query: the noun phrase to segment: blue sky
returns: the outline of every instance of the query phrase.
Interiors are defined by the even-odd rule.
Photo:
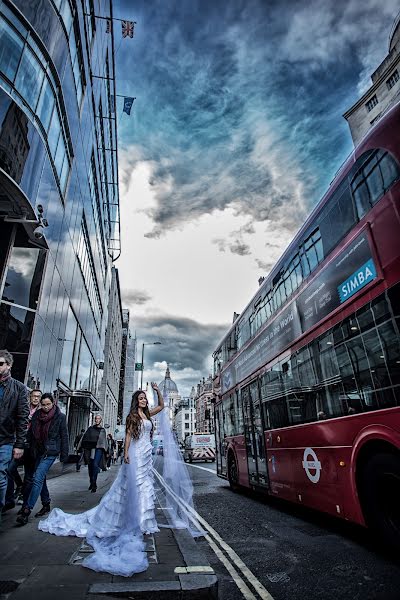
[[[117,93],[137,97],[130,117],[122,113],[122,99],[118,103],[123,256],[118,262],[124,305],[130,308],[133,328],[137,333],[138,343],[160,340],[163,345],[146,348],[146,380],[161,378],[169,361],[171,373],[183,395],[210,371],[211,355],[229,325],[234,311],[240,312],[257,289],[259,277],[268,273],[353,147],[348,127],[342,115],[370,84],[370,76],[387,53],[389,32],[399,9],[396,0],[280,2],[229,0],[156,0],[124,1],[114,3],[114,16],[137,21],[134,39],[123,40],[116,28]]]

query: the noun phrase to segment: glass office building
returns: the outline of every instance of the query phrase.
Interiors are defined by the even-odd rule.
[[[14,358],[13,376],[30,386],[58,393],[60,407],[68,416],[71,437],[89,422],[90,414],[102,408],[99,396],[104,364],[104,348],[112,263],[119,255],[119,208],[117,136],[115,113],[115,72],[113,27],[108,33],[107,19],[112,19],[112,0],[0,0],[0,347],[12,351]]]

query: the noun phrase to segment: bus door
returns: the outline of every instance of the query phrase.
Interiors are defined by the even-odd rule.
[[[223,404],[219,403],[218,405],[214,405],[215,407],[215,416],[214,420],[215,424],[216,448],[217,468],[218,474],[226,476],[227,475],[226,458],[226,449],[224,437],[223,424],[224,413],[223,408]]]
[[[252,485],[264,486],[269,487],[269,483],[266,456],[264,433],[262,423],[262,416],[259,391],[258,388],[258,382],[256,380],[242,389],[242,401],[244,413],[245,437],[249,478],[249,483]]]

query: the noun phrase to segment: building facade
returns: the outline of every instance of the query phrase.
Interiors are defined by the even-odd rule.
[[[167,367],[164,379],[160,382],[158,386],[164,398],[165,407],[168,411],[168,414],[171,425],[173,428],[175,412],[175,407],[179,402],[181,400],[181,396],[179,394],[178,388],[176,384],[171,378],[169,366],[167,364]]]
[[[393,25],[389,38],[389,43],[388,54],[379,66],[371,76],[372,84],[359,100],[343,115],[348,122],[354,145],[357,146],[361,140],[372,126],[400,99],[400,12]]]
[[[203,378],[203,380],[197,384],[195,399],[196,413],[196,431],[204,433],[215,433],[214,420],[214,414],[212,402],[213,398],[213,380],[210,374],[207,379]]]
[[[103,423],[109,426],[107,429],[114,437],[117,426],[120,375],[122,347],[123,325],[120,288],[118,270],[114,267],[111,268],[111,281],[108,308],[108,322],[105,337],[104,360],[104,369],[99,398],[100,403],[103,407]]]
[[[121,424],[124,430],[127,415],[129,414],[133,394],[138,388],[138,380],[137,371],[135,370],[135,366],[137,354],[137,341],[136,337],[132,337],[129,332],[128,335],[126,349],[126,356],[124,380],[124,393],[123,397],[122,420]]]
[[[112,18],[112,0],[78,2],[66,0],[2,0],[0,6],[0,347],[9,349],[14,357],[13,376],[29,385],[57,393],[60,409],[67,414],[71,441],[81,428],[86,428],[95,412],[103,409],[100,397],[103,376],[104,352],[112,263],[119,255],[119,208],[117,132],[114,109],[115,89],[114,40],[112,33],[106,34],[106,18]]]
[[[189,397],[183,398],[176,404],[174,411],[174,420],[173,429],[176,433],[177,441],[182,444],[184,441],[187,435],[192,435],[196,430],[196,418],[195,395],[194,387],[193,386],[191,395]]]

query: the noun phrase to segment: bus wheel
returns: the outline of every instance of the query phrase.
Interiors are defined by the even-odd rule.
[[[385,453],[374,455],[367,463],[362,472],[362,504],[367,525],[381,538],[393,548],[400,549],[400,455]]]
[[[232,453],[229,455],[228,464],[228,476],[229,484],[232,490],[235,491],[237,490],[239,486],[238,481],[238,471],[237,464],[235,458]]]

